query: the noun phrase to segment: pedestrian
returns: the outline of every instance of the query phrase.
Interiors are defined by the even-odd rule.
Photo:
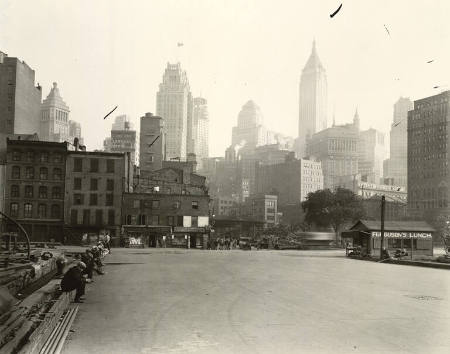
[[[105,243],[106,247],[108,250],[111,255],[111,250],[110,246],[111,238],[108,232],[105,237]]]
[[[86,269],[83,270],[83,274],[87,275],[86,283],[87,282],[88,283],[93,282],[94,259],[91,249],[87,249],[83,255],[81,257],[82,263],[83,261],[86,265]]]
[[[91,250],[92,252],[94,263],[94,269],[98,274],[103,275],[104,273],[102,269],[103,265],[102,261],[101,260],[101,249],[97,246],[93,246]]]
[[[82,297],[85,293],[85,280],[82,274],[83,270],[86,268],[86,264],[80,261],[79,261],[65,273],[61,282],[61,290],[64,292],[70,292],[76,290],[74,302],[78,303],[82,303],[84,299]]]

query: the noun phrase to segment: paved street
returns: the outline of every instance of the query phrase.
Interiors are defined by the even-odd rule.
[[[113,249],[113,254],[107,257],[107,275],[95,277],[95,282],[89,285],[85,303],[80,305],[80,310],[64,348],[64,353],[344,353],[450,353],[450,272],[445,270],[383,264],[346,259],[341,251],[212,251],[165,249]]]

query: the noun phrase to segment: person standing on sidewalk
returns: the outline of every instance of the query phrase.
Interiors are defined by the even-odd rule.
[[[108,232],[105,237],[105,245],[111,255],[111,250],[110,246],[111,238]]]

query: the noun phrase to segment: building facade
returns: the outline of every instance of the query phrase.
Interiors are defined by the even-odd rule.
[[[155,171],[162,168],[162,163],[166,158],[166,144],[165,121],[160,116],[155,116],[151,113],[146,113],[140,120],[140,146],[139,165],[141,171]]]
[[[181,69],[180,63],[174,64],[168,63],[163,76],[163,80],[159,87],[156,102],[156,114],[164,119],[164,126],[166,137],[166,159],[177,158],[182,160],[186,159],[187,153],[188,135],[192,137],[192,96],[186,72]]]
[[[384,161],[384,178],[392,184],[407,187],[407,123],[408,111],[413,110],[413,104],[409,98],[400,97],[398,101],[394,105],[393,121],[391,125],[390,138],[390,158]]]
[[[304,159],[290,159],[281,164],[261,166],[257,168],[256,185],[256,190],[258,194],[278,195],[278,205],[294,204],[305,200],[308,194],[324,188],[324,180],[321,162]]]
[[[266,134],[266,130],[263,124],[263,116],[259,107],[250,99],[242,108],[238,115],[238,125],[232,128],[232,146],[245,146],[249,148],[255,148],[256,146],[265,145],[267,137]]]
[[[41,141],[47,141],[60,142],[69,141],[69,115],[70,111],[68,106],[63,100],[61,96],[56,82],[54,82],[51,90],[48,96],[43,102],[41,106],[41,113],[40,132],[39,136]]]
[[[407,141],[408,165],[408,213],[412,216],[423,218],[433,222],[441,215],[449,216],[450,212],[449,193],[449,168],[450,146],[448,133],[450,129],[450,91],[446,91],[439,94],[414,101],[414,109],[408,112]]]
[[[207,104],[207,100],[201,97],[197,97],[193,99],[192,130],[192,132],[188,140],[188,153],[195,154],[197,161],[199,170],[202,168],[202,160],[209,157],[209,117]]]
[[[117,130],[111,130],[110,152],[117,153],[129,153],[131,162],[134,166],[139,164],[139,156],[137,136],[136,131],[130,129],[130,123],[125,121],[123,129]]]
[[[377,184],[381,183],[380,181],[383,176],[383,162],[385,158],[386,150],[385,152],[384,134],[372,128],[360,132],[361,144],[361,152],[360,159],[358,163],[358,172],[365,177],[365,181]]]
[[[78,139],[78,143],[83,145],[84,143],[82,136],[81,129],[81,124],[73,120],[69,120],[69,141],[72,146],[73,146],[75,139],[75,138]]]
[[[65,204],[64,213],[65,235],[69,242],[79,242],[84,236],[95,237],[101,234],[109,233],[111,237],[119,236],[122,217],[122,194],[126,191],[130,191],[127,155],[122,153],[91,152],[81,151],[69,151],[67,156],[65,186],[66,185],[64,198]]]
[[[5,210],[8,215],[18,221],[24,227],[32,241],[48,241],[52,240],[63,243],[64,200],[65,182],[65,167],[67,148],[67,143],[18,140],[7,139],[7,153]],[[8,225],[9,231],[17,232],[16,225]]]
[[[316,133],[327,128],[327,79],[326,72],[317,54],[316,45],[314,40],[313,45],[312,52],[301,74],[299,89],[299,116],[298,137],[296,143],[296,147],[297,157],[301,158],[305,157],[307,140],[311,136]]]
[[[313,135],[308,142],[307,149],[307,154],[316,159],[322,163],[322,168],[324,181],[323,188],[334,188],[338,183],[340,177],[345,176],[352,176],[358,174],[359,169],[358,164],[361,154],[361,142],[359,132],[359,118],[356,114],[352,124],[340,125],[334,125]]]
[[[249,197],[245,204],[244,208],[244,212],[241,216],[250,218],[264,223],[264,228],[273,227],[279,223],[278,206],[278,199],[277,195],[256,194]]]

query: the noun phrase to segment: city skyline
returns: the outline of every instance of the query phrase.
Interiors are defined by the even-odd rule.
[[[315,37],[322,63],[327,71],[329,92],[328,117],[335,115],[338,124],[350,121],[356,105],[359,109],[362,129],[372,127],[388,134],[392,118],[393,105],[401,95],[413,100],[439,93],[448,83],[449,69],[444,66],[450,58],[443,43],[450,34],[444,14],[450,10],[450,4],[436,1],[432,6],[407,2],[363,4],[352,1],[346,2],[340,12],[330,20],[329,14],[336,6],[335,2],[327,1],[315,6],[293,1],[276,8],[271,1],[249,1],[244,3],[218,1],[211,4],[205,1],[176,3],[168,1],[126,5],[112,2],[55,4],[49,5],[6,1],[0,5],[0,24],[10,29],[0,34],[0,49],[10,55],[26,62],[36,73],[36,81],[46,94],[55,80],[64,88],[64,99],[71,108],[71,118],[81,123],[89,150],[102,149],[102,139],[107,136],[111,122],[102,122],[102,117],[118,104],[117,114],[129,114],[133,123],[138,126],[139,118],[147,112],[157,112],[154,100],[165,64],[180,62],[189,77],[194,96],[207,98],[210,118],[210,156],[222,156],[230,140],[232,126],[243,102],[253,100],[260,106],[268,128],[294,136],[298,122],[298,88],[301,71],[310,55],[311,43]],[[51,17],[53,26],[44,26]],[[63,7],[68,15],[60,18]],[[165,29],[154,34],[153,28]]]

